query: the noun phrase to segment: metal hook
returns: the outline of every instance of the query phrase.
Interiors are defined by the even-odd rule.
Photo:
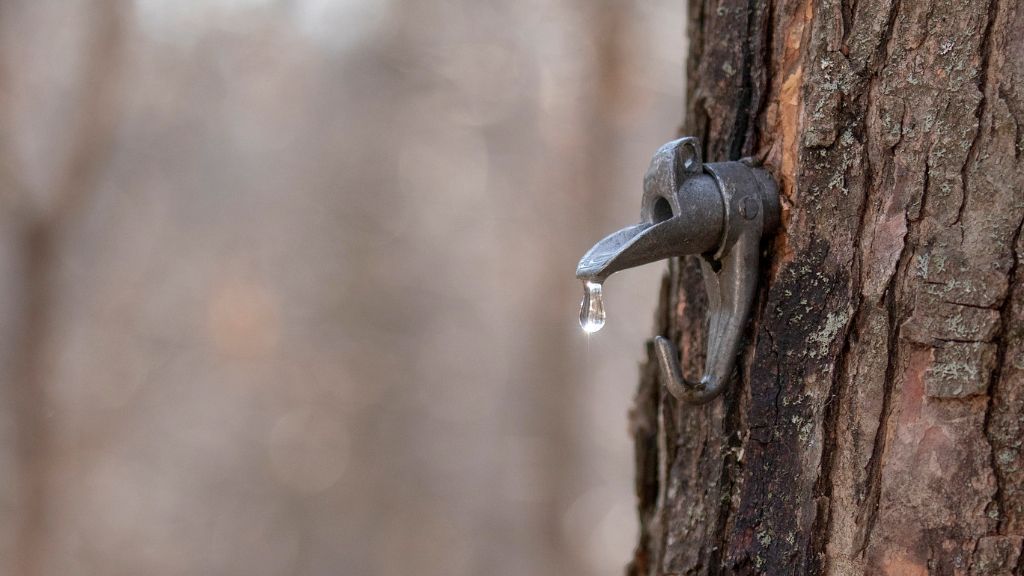
[[[677,348],[667,337],[655,337],[655,348],[661,376],[670,392],[679,400],[695,404],[707,403],[721,393],[732,374],[742,335],[756,292],[761,237],[777,228],[780,211],[777,187],[769,173],[745,160],[705,164],[701,162],[699,140],[689,137],[665,144],[655,154],[644,180],[644,192],[640,224],[621,230],[605,238],[584,255],[577,269],[577,278],[599,283],[615,272],[670,257],[699,254],[709,304],[707,353],[704,374],[699,382],[690,382],[683,377]]]

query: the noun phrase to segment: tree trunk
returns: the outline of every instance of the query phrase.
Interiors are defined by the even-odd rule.
[[[707,161],[756,156],[781,182],[784,228],[767,246],[761,292],[748,331],[740,369],[724,397],[703,407],[678,405],[659,381],[650,343],[634,412],[641,536],[630,572],[632,576],[697,574],[1024,574],[1024,463],[1021,452],[1024,409],[1024,240],[1021,236],[1024,200],[1024,8],[1017,0],[969,1],[691,0],[687,134],[701,136]],[[696,377],[704,357],[704,295],[695,261],[671,264],[657,315],[657,331],[678,341],[688,375]]]

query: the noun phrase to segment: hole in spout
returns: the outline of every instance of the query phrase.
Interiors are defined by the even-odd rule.
[[[667,199],[663,197],[659,197],[655,202],[652,215],[655,223],[663,222],[673,217],[671,205]]]

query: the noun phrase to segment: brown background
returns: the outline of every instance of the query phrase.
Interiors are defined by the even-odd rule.
[[[484,2],[473,0],[104,0],[0,2],[0,512],[0,573],[129,575],[272,574],[544,576],[620,574],[635,540],[632,451],[626,418],[658,288],[659,266],[615,278],[606,285],[609,327],[588,339],[575,325],[580,289],[572,274],[577,259],[598,237],[638,218],[641,176],[651,152],[675,134],[682,111],[682,2],[547,0]]]

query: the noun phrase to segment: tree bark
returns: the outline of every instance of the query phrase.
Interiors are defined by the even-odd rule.
[[[659,381],[650,342],[632,419],[636,445],[641,536],[629,573],[634,576],[694,574],[1023,574],[1024,498],[1024,281],[1022,225],[1024,208],[1024,8],[1016,0],[969,1],[691,0],[686,134],[701,136],[707,161],[755,156],[781,181],[784,229],[767,244],[761,291],[738,373],[724,397],[702,408],[677,404]],[[656,331],[678,341],[689,376],[699,375],[704,347],[704,295],[695,261],[671,263],[657,314]]]

